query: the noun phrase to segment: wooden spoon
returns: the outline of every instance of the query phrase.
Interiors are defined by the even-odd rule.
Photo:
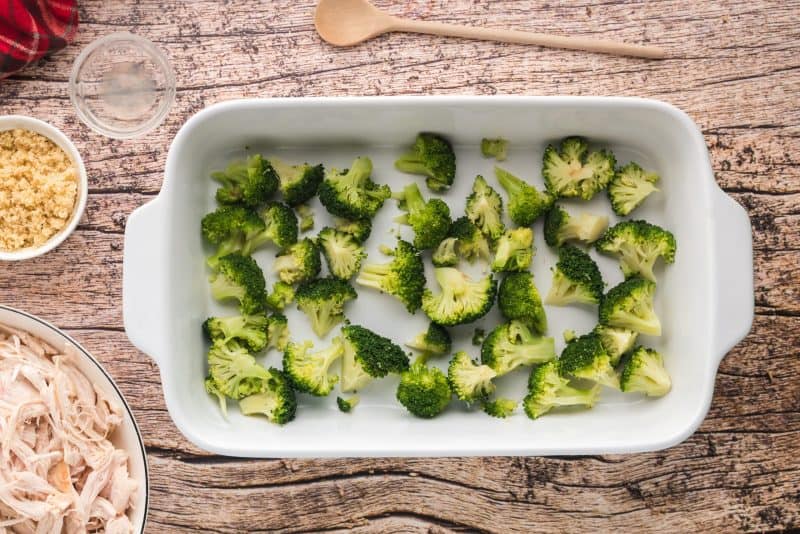
[[[411,32],[534,45],[655,59],[663,59],[667,53],[660,47],[627,44],[615,41],[575,37],[569,37],[510,30],[472,27],[425,21],[417,21],[393,16],[378,9],[366,0],[320,0],[315,11],[315,26],[321,37],[329,43],[338,46],[351,46],[387,32]]]

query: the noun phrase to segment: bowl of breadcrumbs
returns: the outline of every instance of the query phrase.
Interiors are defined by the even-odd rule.
[[[22,260],[41,255],[56,247],[67,238],[77,225],[85,209],[87,193],[87,177],[83,162],[73,143],[58,129],[40,120],[21,116],[0,116],[0,260]]]

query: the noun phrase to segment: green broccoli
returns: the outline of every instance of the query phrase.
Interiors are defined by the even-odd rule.
[[[295,208],[296,212],[299,217],[299,230],[304,233],[313,229],[315,224],[315,214],[312,208],[306,204],[301,204]]]
[[[293,210],[288,206],[279,202],[270,202],[260,211],[259,215],[264,224],[264,229],[260,232],[246,241],[243,249],[243,253],[248,255],[263,244],[271,242],[281,248],[285,248],[297,242],[298,234],[298,223],[297,218]]]
[[[562,335],[565,342],[566,343],[568,343],[572,341],[577,338],[577,335],[575,331],[571,329],[567,329],[563,331]]]
[[[401,373],[409,368],[408,357],[401,348],[389,339],[379,335],[361,326],[351,324],[343,327],[341,331],[344,353],[342,361],[340,388],[342,392],[355,392],[361,389],[375,378],[381,378],[390,373]]]
[[[573,246],[566,245],[559,248],[559,258],[553,270],[552,286],[545,300],[546,304],[562,306],[574,303],[597,304],[603,296],[604,284],[601,274],[597,265],[587,253]]]
[[[419,351],[427,355],[440,356],[449,353],[452,347],[452,340],[450,335],[446,328],[431,321],[426,331],[420,333],[411,340],[405,343],[406,346]]]
[[[676,250],[676,242],[672,233],[660,227],[641,220],[620,222],[607,230],[595,245],[598,251],[605,254],[618,256],[620,261],[620,268],[626,278],[637,275],[654,282],[656,281],[653,271],[653,266],[658,258],[662,257],[665,262],[670,264],[674,262]]]
[[[505,398],[501,398],[488,401],[482,402],[482,408],[484,412],[493,417],[500,418],[507,418],[514,412],[519,402],[516,400]]]
[[[490,275],[475,282],[464,273],[454,268],[435,268],[435,277],[441,289],[440,293],[434,294],[426,288],[422,297],[422,309],[433,322],[445,326],[451,326],[473,322],[487,314],[494,303],[497,287],[496,280]]]
[[[208,352],[208,360],[210,384],[207,384],[207,390],[212,390],[226,397],[236,400],[262,391],[264,383],[269,377],[267,369],[257,363],[255,359],[246,348],[235,341],[215,341],[211,346]]]
[[[220,341],[226,343],[231,340],[235,340],[242,344],[251,352],[259,352],[266,347],[268,340],[267,328],[268,324],[268,317],[262,313],[252,315],[242,315],[227,317],[210,317],[203,324],[203,331],[211,342]]]
[[[490,266],[494,272],[514,272],[527,270],[531,265],[534,253],[533,238],[532,228],[522,227],[517,229],[508,230],[499,238],[496,244],[495,256]]]
[[[276,281],[273,285],[272,292],[267,295],[266,302],[269,307],[274,310],[281,311],[290,303],[294,300],[295,294],[294,288],[291,285],[281,281]]]
[[[438,368],[426,366],[424,360],[419,359],[413,363],[409,369],[401,374],[396,394],[398,401],[413,415],[423,418],[432,418],[444,411],[450,402],[452,394],[445,374]]]
[[[417,249],[422,250],[434,248],[447,236],[452,222],[448,205],[442,200],[434,198],[426,202],[422,196],[417,185],[413,183],[405,187],[402,192],[393,194],[393,198],[399,201],[399,208],[407,212],[403,215],[395,218],[395,222],[411,226],[415,235],[413,243]]]
[[[608,217],[583,213],[573,217],[556,203],[547,213],[544,225],[544,237],[547,244],[554,247],[559,247],[567,241],[578,241],[586,243],[592,243],[600,237],[608,225]]]
[[[488,261],[491,255],[489,242],[479,228],[468,219],[465,215],[453,221],[449,235],[457,239],[456,251],[462,257],[472,264],[478,258]]]
[[[531,272],[509,273],[501,282],[498,293],[498,302],[501,313],[507,319],[520,321],[537,333],[544,334],[547,330],[547,320],[544,308],[538,291],[536,287]]]
[[[315,278],[320,273],[321,267],[320,251],[317,245],[310,238],[305,238],[286,248],[277,255],[273,263],[273,271],[277,273],[281,281],[290,284],[298,283]]]
[[[562,377],[559,372],[559,364],[555,361],[551,361],[534,369],[530,376],[528,387],[528,393],[522,402],[525,412],[529,418],[535,419],[545,414],[555,407],[564,406],[585,406],[591,408],[595,403],[598,397],[600,386],[596,385],[590,389],[580,389],[569,385],[569,379]]]
[[[432,254],[432,262],[435,267],[452,267],[457,265],[459,260],[457,249],[458,240],[454,237],[448,237],[441,241]]]
[[[619,362],[622,356],[633,348],[638,336],[638,332],[624,328],[608,326],[599,324],[595,326],[592,332],[598,336],[605,350],[608,354],[611,360],[612,365],[616,366]]]
[[[482,363],[489,366],[500,376],[507,374],[520,366],[529,366],[553,360],[556,356],[554,339],[550,337],[539,337],[534,335],[524,323],[514,320],[500,325],[490,332],[484,340],[481,350],[481,359]]]
[[[468,403],[485,401],[494,393],[496,386],[491,380],[498,375],[491,367],[481,364],[471,359],[465,351],[459,351],[452,358],[448,367],[447,379],[451,391],[461,400]]]
[[[365,243],[371,233],[372,227],[371,219],[362,219],[350,220],[336,217],[335,220],[335,226],[337,230],[350,234],[359,244]]]
[[[388,186],[375,184],[370,177],[372,170],[372,161],[366,157],[361,157],[354,160],[350,169],[343,171],[332,169],[327,173],[324,181],[319,186],[319,199],[328,211],[333,215],[350,219],[372,218],[382,206],[385,200],[391,196],[391,192]]]
[[[508,209],[509,216],[513,222],[519,226],[530,226],[537,219],[551,208],[555,199],[549,192],[541,192],[521,179],[496,165],[495,174],[500,184],[505,190],[509,196]]]
[[[613,210],[617,215],[624,216],[628,215],[642,203],[649,194],[658,190],[655,184],[660,180],[658,174],[644,171],[638,164],[631,162],[616,171],[608,186],[607,193]]]
[[[221,257],[218,261],[217,269],[209,278],[212,296],[217,300],[238,299],[241,313],[247,315],[263,312],[266,298],[265,280],[262,270],[252,258],[236,253]]]
[[[662,356],[655,350],[639,346],[634,351],[623,368],[620,381],[622,392],[641,392],[648,396],[663,396],[671,390],[671,379],[664,366]]]
[[[297,405],[295,394],[288,379],[282,371],[271,367],[268,371],[269,377],[262,382],[262,390],[239,400],[240,411],[245,415],[265,415],[270,422],[282,425],[291,421],[295,418]]]
[[[366,255],[363,246],[358,243],[352,235],[329,227],[324,227],[318,235],[317,242],[321,249],[329,270],[332,275],[343,280],[349,280],[359,271],[362,261]]]
[[[473,333],[471,341],[472,345],[477,346],[481,346],[486,338],[485,330],[481,328],[476,328]]]
[[[329,370],[332,364],[342,356],[344,350],[340,339],[336,337],[330,347],[316,352],[309,352],[313,347],[312,341],[306,341],[300,344],[290,342],[287,346],[283,356],[283,368],[296,390],[316,396],[327,396],[339,380],[339,376],[329,374]]]
[[[268,343],[267,347],[273,347],[280,351],[284,351],[289,341],[288,321],[285,315],[281,313],[274,313],[269,317],[269,321],[267,329],[268,335]]]
[[[615,389],[620,389],[619,379],[615,372],[610,358],[597,335],[591,333],[580,336],[567,344],[558,361],[562,374],[590,380]]]
[[[396,160],[395,167],[401,172],[426,176],[426,183],[429,189],[436,192],[443,192],[450,188],[455,178],[456,162],[455,154],[451,145],[447,140],[440,136],[432,133],[419,133],[411,150]]]
[[[483,138],[481,142],[481,152],[484,157],[489,158],[495,158],[496,161],[504,161],[507,156],[508,140],[501,138]]]
[[[605,188],[613,176],[616,162],[614,154],[607,150],[589,151],[587,141],[580,137],[568,137],[561,141],[559,149],[549,144],[544,153],[542,173],[548,190],[552,195],[563,198],[572,197],[579,197],[585,200],[591,199],[596,193]]]
[[[252,155],[245,163],[237,162],[231,163],[225,171],[212,172],[211,177],[223,185],[216,192],[216,200],[223,204],[240,204],[251,207],[255,207],[269,200],[278,188],[278,178],[271,166],[259,155]]]
[[[496,240],[503,234],[505,227],[502,218],[502,210],[503,204],[500,196],[492,187],[488,185],[483,176],[478,175],[475,180],[473,186],[472,191],[467,198],[465,211],[466,215],[471,222],[477,226],[480,231],[492,241]]]
[[[268,160],[271,165],[279,180],[279,187],[283,197],[284,202],[291,206],[296,206],[305,202],[317,194],[318,188],[324,177],[324,168],[322,164],[313,166],[306,163],[299,165],[289,165],[276,158],[271,158]]]
[[[210,267],[216,268],[220,257],[236,252],[241,252],[248,241],[264,230],[265,226],[263,222],[255,211],[241,206],[223,206],[203,217],[201,225],[203,236],[211,243],[217,245],[216,253],[208,258],[207,262]]]
[[[421,256],[413,245],[403,240],[399,240],[394,251],[387,251],[392,257],[392,262],[380,264],[374,263],[365,265],[356,280],[357,284],[384,292],[394,296],[404,304],[409,312],[414,313],[421,305],[422,297],[425,286],[425,271]]]
[[[340,411],[347,413],[351,412],[359,402],[359,396],[354,395],[347,399],[340,397],[336,397],[337,405]]]
[[[296,291],[297,308],[309,317],[313,330],[318,336],[323,337],[332,329],[344,319],[344,306],[349,301],[357,298],[356,292],[348,282],[331,277],[311,280],[301,284]]]
[[[635,277],[630,278],[611,289],[601,301],[599,312],[600,324],[630,329],[643,334],[661,336],[661,325],[653,306],[653,300],[656,284],[649,280]]]

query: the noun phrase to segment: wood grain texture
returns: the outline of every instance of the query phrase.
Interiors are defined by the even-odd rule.
[[[608,2],[444,0],[376,3],[393,14],[430,20],[651,43],[666,47],[678,58],[656,62],[519,46],[400,34],[381,37],[358,48],[336,49],[321,42],[312,29],[313,2],[82,0],[81,28],[75,45],[0,84],[0,113],[20,113],[44,119],[65,130],[85,157],[91,188],[87,213],[74,235],[55,251],[35,260],[0,266],[0,300],[33,312],[67,329],[105,363],[129,399],[145,436],[153,478],[149,532],[337,531],[374,532],[520,532],[576,530],[603,531],[755,531],[800,528],[800,280],[800,1],[761,0]],[[127,214],[159,192],[168,145],[183,121],[206,105],[240,96],[375,95],[383,94],[549,94],[646,96],[665,100],[682,108],[697,122],[706,137],[718,183],[749,211],[753,223],[756,317],[751,334],[722,360],[710,413],[696,434],[670,450],[624,457],[286,460],[247,461],[210,456],[189,444],[174,427],[165,409],[155,364],[131,346],[122,330],[121,285],[123,233]],[[71,64],[81,48],[99,36],[127,29],[153,40],[170,55],[178,78],[177,102],[162,127],[136,141],[112,141],[94,134],[78,121],[69,104],[67,84]]]

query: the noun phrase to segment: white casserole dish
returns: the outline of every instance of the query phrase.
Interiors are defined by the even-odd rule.
[[[219,454],[258,457],[506,455],[604,454],[654,450],[680,443],[698,427],[710,406],[718,363],[749,330],[753,317],[752,247],[749,220],[744,210],[716,186],[702,133],[686,114],[668,104],[644,99],[582,97],[371,97],[241,100],[214,105],[191,118],[179,131],[169,151],[161,194],[131,215],[126,228],[123,283],[124,321],[130,340],[159,364],[167,407],[178,428],[196,445]],[[493,161],[482,159],[478,147],[482,137],[502,136],[511,140],[512,152],[503,166],[542,188],[541,156],[546,144],[575,133],[612,148],[621,164],[632,159],[662,174],[661,193],[652,196],[634,215],[673,230],[679,246],[675,264],[658,270],[656,307],[665,329],[663,338],[642,338],[642,342],[662,351],[674,383],[671,393],[657,401],[605,390],[595,409],[555,413],[532,422],[520,410],[505,421],[470,412],[456,402],[435,420],[415,420],[394,399],[396,376],[374,384],[364,392],[354,414],[339,414],[332,397],[320,400],[302,396],[297,419],[284,427],[241,416],[233,404],[226,419],[203,389],[206,347],[199,328],[206,316],[234,310],[214,303],[209,294],[199,220],[215,207],[209,172],[244,154],[243,147],[296,161],[322,162],[329,167],[346,168],[355,156],[369,155],[375,163],[374,179],[396,189],[416,178],[396,172],[391,164],[421,130],[446,134],[457,148],[457,182],[445,198],[458,216],[476,173],[483,174],[494,185]],[[366,325],[401,343],[426,327],[425,314],[408,315],[396,300],[359,287],[359,299],[348,311],[350,321]],[[562,330],[589,331],[596,321],[596,310],[548,307],[549,333],[562,348]],[[540,220],[534,227],[537,250],[533,270],[541,293],[548,292],[555,255],[542,241]],[[390,200],[380,213],[368,243],[369,261],[383,261],[376,252],[379,244],[394,242],[386,230],[397,210]],[[503,378],[499,391],[521,397],[528,373]],[[587,203],[569,203],[567,208],[612,214],[604,194]],[[294,339],[315,339],[295,309],[288,314]],[[598,259],[609,288],[623,279],[613,259]],[[460,347],[478,353],[469,343],[473,326],[455,330]],[[267,273],[274,249],[255,255]],[[327,214],[317,206],[317,231],[326,223]],[[264,362],[280,367],[280,355],[273,351]],[[498,321],[496,308],[484,323],[490,327]]]

